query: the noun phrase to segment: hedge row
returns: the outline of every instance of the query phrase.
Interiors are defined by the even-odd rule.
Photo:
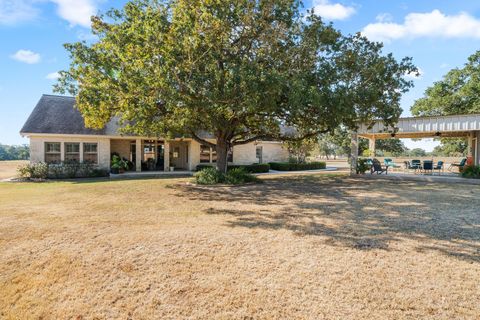
[[[271,170],[284,171],[295,171],[308,170],[325,169],[326,167],[326,163],[324,162],[320,162],[300,163],[278,162],[271,162],[270,164],[269,162]]]
[[[243,165],[228,165],[228,171],[237,168],[243,168],[246,172],[253,173],[265,173],[269,172],[270,168],[270,166],[267,162],[263,164],[259,164]],[[211,165],[205,164],[201,164],[196,166],[196,171],[200,171],[206,168],[210,168],[213,166]]]

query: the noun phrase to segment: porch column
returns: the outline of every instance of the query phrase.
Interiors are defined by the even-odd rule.
[[[169,171],[170,164],[169,159],[170,161],[170,144],[166,139],[164,142],[164,171],[167,172]]]
[[[371,153],[371,157],[375,157],[376,155],[376,139],[377,138],[373,137],[369,139],[369,149]]]
[[[469,132],[467,139],[468,143],[467,154],[467,156],[474,156],[473,153],[474,148],[473,144],[474,134],[473,132]]]
[[[358,159],[358,136],[357,132],[352,132],[351,135],[351,149],[350,168],[350,174],[352,175],[356,175],[356,170]]]
[[[136,170],[137,172],[141,172],[141,168],[142,150],[142,139],[136,139],[135,147],[136,149],[136,159],[135,157]]]

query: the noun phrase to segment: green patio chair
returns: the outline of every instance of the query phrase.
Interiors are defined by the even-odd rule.
[[[425,173],[429,172],[433,174],[433,168],[434,168],[433,164],[433,160],[427,160],[423,161],[423,173]]]
[[[416,159],[415,160],[409,161],[405,161],[405,170],[407,171],[414,170],[414,174],[415,173],[422,168],[421,161]]]
[[[438,161],[436,165],[435,165],[433,169],[434,171],[438,171],[438,172],[440,176],[440,173],[444,171],[444,162],[442,161]]]
[[[452,172],[453,168],[458,168],[458,171],[461,172],[465,166],[467,161],[467,158],[463,158],[460,162],[461,163],[453,163],[449,166],[448,171]]]
[[[393,168],[400,168],[400,166],[395,163],[391,158],[385,158],[384,160],[384,164],[386,167]]]

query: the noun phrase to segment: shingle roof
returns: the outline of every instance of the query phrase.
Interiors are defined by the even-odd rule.
[[[33,133],[56,134],[69,134],[92,135],[119,135],[118,130],[120,128],[116,120],[111,120],[102,130],[94,130],[86,127],[82,115],[75,107],[75,98],[66,96],[42,95],[42,96],[24,125],[20,132],[22,134]]]

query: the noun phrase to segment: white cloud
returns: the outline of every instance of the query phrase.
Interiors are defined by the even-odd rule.
[[[97,13],[97,3],[101,0],[0,0],[0,25],[12,25],[23,22],[30,21],[36,18],[40,11],[38,8],[38,4],[49,2],[55,3],[57,6],[57,14],[63,19],[69,22],[72,27],[77,25],[89,28],[91,23],[89,18]]]
[[[354,7],[346,6],[339,3],[332,3],[328,0],[313,0],[313,9],[315,14],[324,18],[328,20],[343,20],[348,18],[353,15],[356,11]]]
[[[53,73],[49,73],[46,77],[46,79],[51,80],[57,80],[60,76],[59,72],[51,72]]]
[[[0,0],[0,25],[14,25],[18,23],[29,21],[33,19],[38,15],[38,11],[33,5],[34,0]]]
[[[39,62],[40,62],[41,58],[40,54],[34,52],[29,50],[18,50],[15,54],[11,55],[11,58],[16,60],[22,62],[29,64],[35,64]]]
[[[405,18],[403,24],[399,24],[391,22],[380,21],[368,25],[363,29],[362,34],[366,36],[371,40],[388,42],[395,39],[406,38],[436,37],[453,38],[473,38],[480,39],[480,20],[468,14],[463,12],[456,15],[446,15],[438,10],[434,10],[429,13],[410,13]]]
[[[58,5],[57,12],[59,16],[68,21],[72,26],[78,25],[89,28],[91,24],[90,17],[96,14],[97,10],[95,3],[95,1],[91,0],[50,0]]]
[[[381,22],[391,22],[393,20],[393,16],[389,13],[382,13],[376,16],[376,21]]]

